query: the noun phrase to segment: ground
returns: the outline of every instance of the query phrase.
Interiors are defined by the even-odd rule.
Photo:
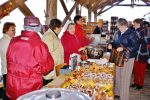
[[[138,90],[131,88],[130,89],[130,100],[150,100],[150,71],[146,71],[145,83],[143,89],[139,90]],[[132,75],[132,79],[133,81],[133,77]]]
[[[145,82],[143,89],[139,90],[137,90],[134,88],[130,88],[130,100],[150,100],[150,71],[146,71]],[[131,81],[133,81],[133,74],[132,77]],[[118,99],[114,98],[116,99],[114,100],[120,100]]]

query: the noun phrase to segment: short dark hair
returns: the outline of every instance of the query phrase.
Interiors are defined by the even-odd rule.
[[[133,23],[137,23],[140,24],[141,27],[143,27],[143,20],[139,18],[138,18],[134,20]]]
[[[6,22],[5,24],[4,22],[3,29],[3,33],[6,34],[6,33],[9,29],[9,28],[13,26],[14,27],[16,27],[15,23],[11,22]]]
[[[56,27],[60,28],[62,26],[62,22],[58,19],[53,19],[50,21],[49,28],[52,29],[53,31],[57,28]]]
[[[76,15],[74,18],[74,23],[76,24],[77,21],[81,18],[83,17],[79,15]]]

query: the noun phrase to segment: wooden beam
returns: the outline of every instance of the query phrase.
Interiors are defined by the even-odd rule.
[[[102,1],[97,0],[96,2],[95,0],[95,5],[92,9],[92,11],[98,10],[96,9],[105,1],[101,0]]]
[[[69,13],[67,8],[64,2],[64,0],[60,0],[60,2],[67,16],[68,12]],[[71,21],[71,17],[69,17],[70,22]]]
[[[117,5],[122,2],[124,1],[120,1],[116,3],[111,5],[110,7],[102,11],[101,9],[97,14],[99,15],[107,11],[113,7]]]
[[[113,0],[100,0],[102,1],[96,3],[98,4],[94,7],[93,6],[93,11],[103,8],[105,8],[105,7],[113,2],[116,2],[116,0],[111,1]],[[117,0],[117,1],[118,1],[119,0]]]
[[[91,5],[93,1],[94,0],[76,0],[76,2],[77,2],[81,5],[89,9],[91,9]]]
[[[97,11],[98,10],[94,11],[94,22],[97,22]]]
[[[47,0],[47,1],[46,5],[47,3],[46,11],[46,24],[49,25],[51,19],[57,18],[57,0]]]
[[[17,3],[12,0],[10,0],[4,3],[5,4],[0,5],[0,19],[1,19],[6,16],[9,15],[10,11],[11,12],[19,6],[16,4]],[[23,0],[22,2],[24,3],[24,2],[28,0]]]
[[[34,16],[34,15],[31,11],[26,5],[24,0],[9,0],[12,2],[17,5],[17,6],[22,13],[26,16]]]
[[[77,4],[83,5],[84,4],[83,0],[77,0],[75,1],[79,3]]]
[[[91,16],[92,12],[89,8],[88,10],[88,22],[91,22]]]
[[[0,19],[1,19],[6,16],[9,15],[10,12],[17,8],[17,6],[10,1],[8,1],[6,2],[1,5],[0,6]]]
[[[81,15],[82,6],[80,5],[79,4],[76,8],[76,15]],[[79,8],[80,6],[80,10]]]
[[[105,8],[106,6],[110,5],[110,6],[114,4],[112,3],[121,2],[125,0],[108,0],[105,2],[103,2],[93,10],[97,10],[101,8]]]
[[[143,5],[145,4],[120,4],[118,5],[114,5],[117,6],[127,6],[140,7],[150,7],[150,4],[145,5],[147,4]]]
[[[68,14],[64,19],[63,21],[63,25],[61,26],[64,26],[67,21],[76,7],[77,7],[78,3],[79,2],[75,2],[75,3],[71,9]]]
[[[90,7],[87,8],[91,10],[92,13],[92,9],[95,5],[95,2],[97,2],[93,0],[89,0],[89,2],[88,6]],[[98,1],[100,0],[96,0]],[[86,0],[84,0],[84,1],[85,1]]]
[[[150,14],[150,12],[147,13],[142,16],[144,17],[149,14]]]
[[[82,5],[80,5],[80,16],[82,13]]]
[[[148,5],[149,5],[148,1],[144,0],[140,0],[143,2]]]
[[[98,13],[97,11],[97,15],[99,15],[99,13],[101,13],[105,7],[102,7],[99,11]]]

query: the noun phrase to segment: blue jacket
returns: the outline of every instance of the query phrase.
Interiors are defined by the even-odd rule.
[[[137,36],[135,32],[136,31],[131,30],[133,29],[128,28],[121,36],[121,32],[119,31],[116,32],[114,36],[114,39],[112,44],[113,48],[123,47],[128,49],[130,51],[130,55],[129,58],[134,58],[136,55],[139,45],[138,41],[137,40]]]

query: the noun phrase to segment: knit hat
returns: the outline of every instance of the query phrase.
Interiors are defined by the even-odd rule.
[[[38,32],[42,31],[41,30],[41,26],[40,21],[38,17],[30,16],[26,16],[24,19],[24,29],[26,30],[30,30]]]
[[[39,19],[39,18],[32,16],[26,16],[24,19],[24,26],[37,26],[41,25]]]

